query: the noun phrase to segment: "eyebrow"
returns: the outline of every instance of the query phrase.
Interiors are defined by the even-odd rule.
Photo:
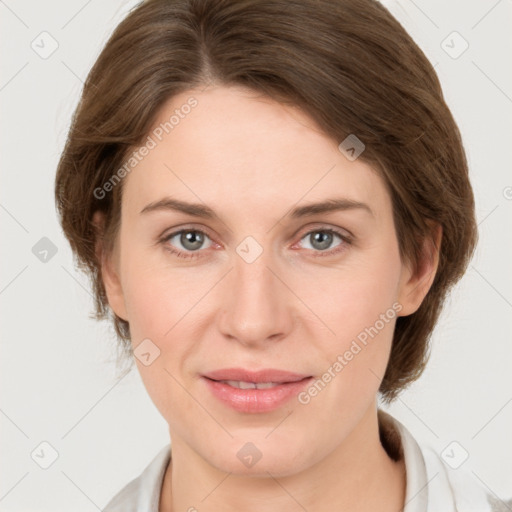
[[[347,198],[332,198],[320,202],[307,204],[293,209],[286,216],[296,219],[323,213],[328,213],[337,211],[358,210],[365,211],[371,215],[375,216],[374,212],[367,204]],[[178,211],[196,217],[208,219],[220,219],[213,209],[203,204],[186,202],[169,197],[166,197],[160,200],[150,203],[141,210],[140,214],[158,211]]]

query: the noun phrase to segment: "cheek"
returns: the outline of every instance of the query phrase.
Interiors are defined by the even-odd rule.
[[[173,329],[182,327],[183,323],[178,324],[185,316],[201,299],[207,289],[207,282],[204,277],[196,273],[193,282],[186,270],[174,268],[166,262],[166,255],[159,249],[145,253],[134,248],[124,263],[123,272],[123,290],[133,344],[145,338],[156,339],[159,344],[168,336],[172,336]]]
[[[397,247],[390,243],[385,251],[382,246],[379,250],[360,258],[357,263],[330,273],[330,278],[317,281],[315,291],[309,294],[305,301],[329,329],[319,338],[317,333],[310,333],[311,339],[317,339],[324,357],[325,370],[338,376],[338,382],[344,382],[341,388],[359,393],[372,392],[377,388],[385,370],[389,356],[396,319],[402,307],[396,300],[401,266]],[[324,379],[329,380],[329,374]]]
[[[303,290],[311,290],[304,299],[333,332],[339,340],[345,340],[353,338],[360,332],[374,324],[392,307],[396,300],[400,275],[400,265],[398,253],[394,254],[392,246],[388,252],[382,251],[374,255],[370,254],[360,258],[355,264],[351,264],[325,274],[325,278],[316,279],[313,275],[310,283],[302,282]]]
[[[130,330],[132,337],[132,342],[135,346],[141,339],[148,338],[158,340],[164,337],[166,332],[173,328],[175,321],[174,306],[178,301],[179,293],[175,286],[168,286],[161,280],[154,280],[145,271],[143,274],[131,275],[129,282],[125,288],[125,302],[130,325]]]
[[[172,411],[184,411],[191,406],[190,397],[179,383],[183,380],[182,369],[183,361],[187,359],[191,347],[189,340],[194,339],[186,316],[200,296],[205,294],[179,279],[170,272],[164,272],[156,266],[150,267],[137,264],[137,258],[133,258],[132,263],[126,268],[125,295],[125,302],[130,321],[130,329],[136,364],[143,383],[153,403],[171,425]],[[146,364],[138,356],[149,352],[150,363]]]

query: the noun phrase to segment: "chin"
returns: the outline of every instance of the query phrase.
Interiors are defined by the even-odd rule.
[[[308,454],[303,449],[304,445],[299,442],[293,442],[289,435],[286,444],[282,439],[265,439],[269,431],[266,431],[259,436],[242,436],[232,439],[217,451],[210,454],[206,457],[210,464],[224,472],[240,475],[268,478],[269,474],[276,477],[285,477],[296,473],[315,463],[312,452],[311,456],[312,460],[308,460]],[[305,446],[311,446],[310,442]]]

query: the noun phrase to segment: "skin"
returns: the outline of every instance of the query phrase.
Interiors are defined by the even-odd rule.
[[[165,121],[193,95],[199,103],[125,178],[120,231],[112,254],[104,254],[98,244],[98,255],[103,257],[102,273],[111,309],[130,324],[133,348],[148,337],[161,353],[148,367],[135,360],[148,394],[169,425],[173,458],[165,474],[159,512],[195,510],[206,511],[316,511],[335,510],[396,512],[405,504],[404,461],[393,462],[379,441],[376,401],[379,386],[389,358],[395,317],[306,405],[294,398],[273,412],[253,414],[236,412],[213,397],[199,376],[206,371],[229,367],[284,369],[320,378],[365,327],[371,326],[395,303],[401,304],[400,317],[416,312],[432,283],[439,258],[434,246],[425,240],[424,258],[415,271],[400,259],[389,194],[378,174],[360,159],[349,161],[337,148],[339,142],[328,137],[301,110],[283,105],[242,87],[212,86],[203,90],[190,90],[170,99],[160,110],[155,126]],[[368,204],[374,215],[360,209],[318,214],[307,218],[291,219],[286,216],[291,208],[335,197],[348,198]],[[205,219],[170,210],[140,214],[144,206],[167,196],[212,207],[221,219]],[[184,229],[202,229],[208,233],[198,251],[180,243],[180,235],[159,243],[163,235]],[[330,228],[353,235],[350,245],[336,235],[322,253],[311,232]],[[264,252],[250,264],[235,251],[247,236],[254,237]],[[249,441],[261,451],[263,457],[250,469],[241,463],[236,453]],[[170,253],[166,246],[196,256],[187,260]],[[102,214],[96,213],[95,222],[101,227]]]

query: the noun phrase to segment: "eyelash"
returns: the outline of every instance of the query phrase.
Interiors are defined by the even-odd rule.
[[[333,256],[345,250],[347,245],[352,245],[352,238],[332,228],[317,228],[307,232],[299,239],[301,240],[314,233],[327,233],[337,235],[345,243],[340,243],[335,249],[323,251],[313,251],[313,257],[324,257]],[[163,244],[165,249],[178,257],[185,259],[189,259],[203,257],[203,255],[199,255],[200,251],[196,251],[188,253],[177,250],[167,243],[171,239],[175,236],[185,232],[189,232],[200,233],[206,237],[210,238],[206,232],[200,229],[192,228],[178,230],[167,235],[166,235],[158,241]]]

